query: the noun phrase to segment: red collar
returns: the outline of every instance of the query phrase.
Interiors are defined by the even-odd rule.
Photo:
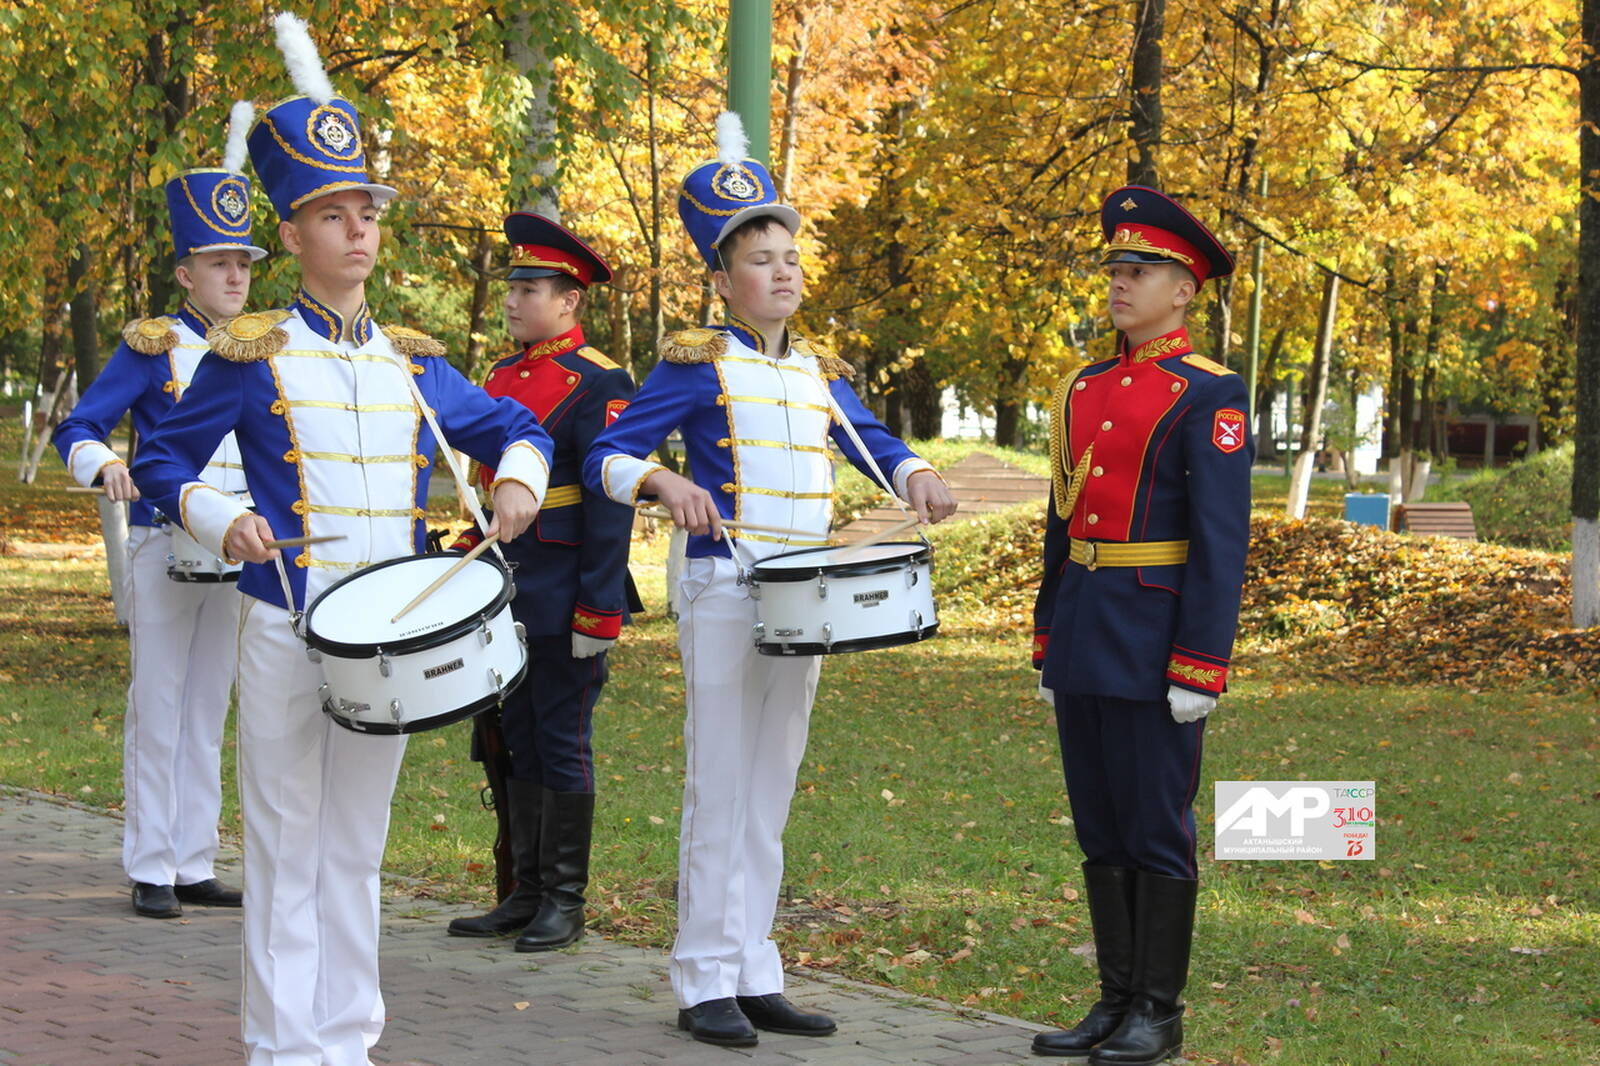
[[[1126,338],[1122,338],[1120,355],[1125,364],[1139,364],[1150,360],[1189,353],[1193,349],[1185,326],[1147,341],[1129,351]]]
[[[584,345],[585,339],[581,326],[575,326],[570,330],[548,339],[531,344],[523,350],[522,357],[528,361],[537,361],[543,358],[568,352]]]

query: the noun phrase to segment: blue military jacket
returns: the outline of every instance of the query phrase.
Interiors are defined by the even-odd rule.
[[[1043,685],[1058,692],[1159,701],[1170,684],[1212,695],[1224,690],[1234,641],[1249,533],[1250,470],[1254,455],[1244,382],[1238,375],[1192,351],[1186,330],[1180,329],[1077,371],[1062,383],[1051,405],[1052,491],[1044,544],[1044,573],[1035,608],[1034,662],[1043,670]],[[1187,541],[1187,561],[1169,565],[1092,567],[1069,558],[1072,540],[1083,544]]]
[[[533,527],[502,550],[515,565],[517,591],[512,610],[531,635],[557,635],[570,630],[603,639],[616,639],[622,621],[633,509],[581,486],[582,463],[596,437],[623,413],[636,389],[628,372],[586,343],[579,327],[495,363],[483,386],[490,396],[511,398],[531,410],[555,443],[549,492]],[[486,484],[493,480],[493,471],[485,469],[482,476]]]

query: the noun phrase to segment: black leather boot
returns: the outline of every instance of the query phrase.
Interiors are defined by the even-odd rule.
[[[1087,1062],[1090,1050],[1113,1033],[1121,1023],[1132,1002],[1133,972],[1135,870],[1125,867],[1084,864],[1083,873],[1100,977],[1101,996],[1082,1020],[1069,1030],[1037,1034],[1031,1045],[1035,1054]]]
[[[1137,901],[1134,914],[1135,936],[1134,1001],[1118,1030],[1091,1051],[1089,1066],[1153,1066],[1180,1052],[1183,1040],[1182,1020],[1184,1009],[1181,993],[1187,979],[1198,881],[1168,877],[1139,870],[1137,877]]]
[[[540,872],[545,892],[538,911],[515,942],[517,952],[548,951],[568,946],[582,937],[584,929],[584,894],[588,883],[591,839],[595,796],[591,793],[563,793],[545,789],[543,796],[543,814],[540,845]]]
[[[516,883],[514,890],[489,913],[475,917],[453,919],[446,929],[451,936],[487,938],[512,935],[520,932],[537,913],[542,897],[540,869],[540,847],[543,789],[538,783],[510,777],[506,780],[512,854]]]

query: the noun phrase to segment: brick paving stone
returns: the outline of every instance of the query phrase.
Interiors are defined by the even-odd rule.
[[[841,1032],[827,1039],[765,1034],[755,1049],[720,1049],[695,1042],[678,1029],[664,954],[588,936],[574,948],[552,953],[516,954],[508,941],[447,937],[443,927],[451,917],[476,911],[408,897],[402,882],[390,882],[383,901],[382,981],[389,1018],[383,1040],[370,1056],[375,1066],[960,1066],[1037,1061],[1027,1052],[1032,1035],[1043,1027],[824,974],[791,974],[788,993],[798,1005],[838,1017]],[[178,921],[134,917],[119,862],[121,822],[107,813],[0,787],[0,1066],[224,1066],[244,1060],[238,1020],[240,911],[190,907]],[[238,885],[237,854],[229,852],[217,876]]]

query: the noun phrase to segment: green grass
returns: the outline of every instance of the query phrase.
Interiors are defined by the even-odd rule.
[[[1383,1063],[1600,1063],[1600,850],[1595,815],[1600,726],[1592,697],[1531,688],[1492,691],[1305,681],[1293,661],[1247,654],[1210,729],[1199,806],[1203,857],[1209,846],[1214,779],[1375,779],[1381,791],[1375,862],[1203,862],[1186,1051],[1191,1062],[1334,1066]],[[1026,629],[971,590],[984,576],[983,537],[960,527],[939,531],[944,634],[927,644],[826,660],[787,840],[786,892],[778,935],[787,960],[1046,1023],[1074,1021],[1093,998],[1091,966],[1078,952],[1090,939],[1050,711],[1034,699]],[[111,620],[100,561],[83,551],[78,559],[0,558],[0,781],[114,809],[121,803],[118,777],[126,643]],[[681,786],[681,685],[671,624],[654,610],[623,635],[596,722],[598,806],[590,925],[601,934],[664,949],[670,942]],[[429,899],[486,902],[492,818],[478,805],[479,768],[467,759],[467,727],[457,725],[413,738],[397,792],[386,863],[425,914]],[[661,605],[660,538],[636,549],[635,571],[651,608]],[[224,756],[225,826],[236,839],[231,736]],[[0,507],[36,490],[1,485]],[[997,515],[993,529],[1015,541],[1014,524]]]

